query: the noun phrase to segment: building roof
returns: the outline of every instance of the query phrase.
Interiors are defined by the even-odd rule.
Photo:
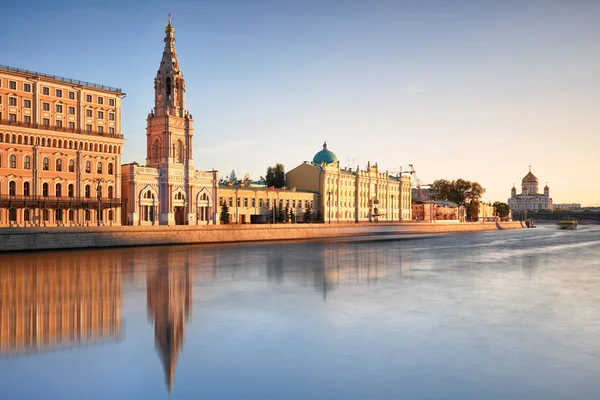
[[[327,149],[327,145],[326,141],[323,145],[323,149],[317,153],[315,155],[313,159],[313,163],[316,164],[326,163],[327,164],[339,162],[335,154]]]
[[[538,179],[529,171],[527,175],[523,178],[522,182],[525,183],[529,182],[532,183],[537,183],[538,181]]]
[[[90,88],[109,92],[113,92],[119,95],[123,95],[122,90],[118,88],[94,83],[52,75],[34,71],[12,67],[4,65],[0,65],[0,71],[27,76],[34,76],[44,78],[44,79],[72,85],[77,85],[84,86]]]

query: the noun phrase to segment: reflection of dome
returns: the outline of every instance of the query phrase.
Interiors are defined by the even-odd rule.
[[[538,181],[538,180],[529,170],[529,173],[523,178],[522,182],[525,183],[537,183]]]
[[[327,164],[339,162],[335,154],[327,149],[327,146],[326,141],[323,145],[323,149],[317,153],[315,155],[313,159],[313,163],[316,164],[326,163]]]

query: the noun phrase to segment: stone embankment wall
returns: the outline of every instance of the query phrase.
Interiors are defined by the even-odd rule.
[[[353,237],[360,236],[391,238],[395,235],[434,234],[524,228],[524,224],[520,222],[501,222],[491,223],[430,224],[426,223],[376,224],[313,224],[238,225],[176,226],[153,226],[139,227],[133,226],[69,228],[8,228],[0,230],[0,252],[13,251],[84,248],[206,243],[216,243],[312,239]]]

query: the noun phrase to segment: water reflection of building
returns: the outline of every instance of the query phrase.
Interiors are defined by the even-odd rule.
[[[90,256],[89,250],[85,255],[77,253],[39,256],[10,255],[4,256],[0,268],[0,355],[27,353],[117,339],[121,338],[121,310],[122,284],[119,257],[104,252]]]
[[[285,274],[304,285],[313,285],[315,290],[322,293],[325,300],[328,294],[339,287],[350,285],[375,285],[381,282],[401,279],[409,274],[411,259],[411,247],[407,244],[390,245],[390,242],[379,242],[377,243],[351,243],[346,245],[332,244],[314,244],[319,247],[303,255],[303,263],[311,268],[300,269],[300,274]]]
[[[178,259],[176,253],[166,253],[168,254],[159,258],[160,265],[155,269],[148,271],[147,278],[147,307],[150,320],[154,322],[155,336],[155,345],[164,368],[165,380],[169,392],[172,390],[176,365],[179,355],[183,348],[185,332],[185,326],[191,314],[192,304],[192,282],[190,274],[189,261],[185,259]]]

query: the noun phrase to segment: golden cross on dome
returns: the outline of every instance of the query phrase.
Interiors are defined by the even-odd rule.
[[[168,13],[168,21],[170,24],[171,20],[171,13]]]

